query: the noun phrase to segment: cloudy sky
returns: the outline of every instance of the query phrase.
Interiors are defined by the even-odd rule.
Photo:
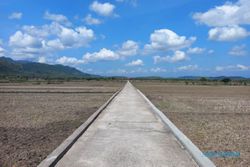
[[[244,0],[184,0],[116,0],[110,1],[96,0],[27,0],[8,0],[0,1],[0,56],[10,57],[17,60],[29,60],[43,63],[68,65],[89,73],[111,76],[115,75],[136,76],[156,76],[173,77],[189,75],[205,76],[236,75],[250,77],[250,0]]]

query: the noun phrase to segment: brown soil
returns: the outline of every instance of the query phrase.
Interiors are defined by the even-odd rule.
[[[61,143],[92,114],[117,90],[125,83],[113,83],[101,81],[95,81],[95,83],[86,81],[86,83],[68,83],[57,85],[30,85],[29,83],[10,85],[0,85],[0,111],[0,167],[31,167],[36,166]],[[52,93],[39,93],[39,91],[52,91]],[[17,93],[16,91],[30,92],[28,93]],[[9,92],[4,92],[7,88]],[[76,92],[83,92],[81,93],[74,93]]]
[[[249,124],[250,116],[250,86],[206,86],[172,85],[157,81],[146,82],[138,81],[133,83],[160,109],[166,114],[169,119],[203,151],[233,151],[240,152],[240,157],[228,158],[210,158],[217,166],[230,166],[235,167],[250,166],[250,122]]]

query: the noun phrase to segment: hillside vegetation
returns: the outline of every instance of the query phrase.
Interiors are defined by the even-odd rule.
[[[2,78],[5,77],[18,77],[47,78],[82,78],[95,77],[95,76],[90,74],[84,73],[74,68],[66,66],[60,65],[52,65],[41,63],[32,62],[26,61],[15,61],[10,58],[2,57],[0,57],[0,75]]]

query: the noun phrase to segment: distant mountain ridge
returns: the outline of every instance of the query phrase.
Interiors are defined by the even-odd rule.
[[[239,76],[225,76],[211,77],[195,76],[189,76],[173,77],[169,77],[171,78],[166,77],[152,76],[144,76],[142,77],[133,77],[131,78],[138,79],[154,80],[170,79],[175,80],[200,80],[202,78],[206,78],[208,80],[222,80],[226,78],[228,78],[232,80],[243,80],[250,79],[250,78],[247,78]]]
[[[202,78],[205,78],[209,80],[221,80],[227,78],[231,79],[232,80],[240,80],[249,79],[244,77],[238,76],[225,76],[211,77],[194,76],[183,76],[181,77],[177,77],[180,79],[185,79],[198,80]]]
[[[88,73],[84,73],[72,67],[61,65],[52,65],[41,63],[25,61],[16,61],[10,58],[4,57],[0,57],[0,76],[21,76],[32,77],[43,78],[47,77],[52,78],[84,78],[84,77],[88,78],[97,76],[89,74]]]

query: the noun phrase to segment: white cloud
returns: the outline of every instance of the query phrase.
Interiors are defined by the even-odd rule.
[[[86,53],[83,57],[84,62],[88,63],[89,62],[93,62],[107,60],[117,60],[121,57],[118,54],[111,50],[109,50],[105,48],[102,49],[98,52],[90,53]]]
[[[150,71],[155,73],[166,72],[167,70],[163,68],[157,67],[155,68],[151,68]]]
[[[81,47],[86,47],[91,41],[95,39],[95,35],[93,30],[91,29],[87,29],[86,27],[82,26],[74,28],[72,28],[66,27],[57,23],[54,22],[49,25],[37,26],[23,26],[22,29],[25,33],[36,38],[41,39],[47,42],[49,44],[47,45],[56,46],[55,48],[63,49],[61,48]],[[53,37],[52,39],[50,38]]]
[[[240,65],[242,64],[236,64],[238,65],[234,65],[222,66],[218,66],[214,69],[217,71],[243,71],[250,70],[250,66]]]
[[[85,47],[89,45],[89,43],[95,39],[95,35],[93,30],[85,27],[81,27],[71,28],[67,27],[55,22],[50,23],[52,24],[47,25],[47,24],[40,26],[23,26],[21,30],[16,31],[14,34],[9,37],[9,45],[11,49],[11,54],[18,58],[33,58],[41,56],[47,56],[51,55],[55,51],[73,48]]]
[[[88,63],[100,61],[112,61],[122,59],[127,56],[132,56],[136,54],[137,52],[138,46],[136,42],[129,40],[122,44],[121,48],[115,51],[104,48],[103,47],[100,51],[91,53],[87,53],[83,55],[82,59],[78,59],[73,57],[69,57],[63,56],[56,60],[57,63],[68,65],[74,65]],[[68,46],[62,41],[57,39],[55,40],[51,40],[46,42],[46,46],[49,48],[58,49],[56,50],[64,49],[65,46]],[[131,64],[127,64],[130,66],[143,65],[143,64],[142,60],[138,60],[131,62]]]
[[[209,38],[210,40],[223,41],[235,41],[246,37],[249,36],[250,33],[245,29],[241,27],[237,26],[229,26],[227,27],[217,27],[209,30]]]
[[[47,24],[40,26],[29,25],[25,25],[22,27],[22,31],[32,36],[35,36],[41,38],[47,37],[51,35],[56,35],[60,33],[61,29],[63,26],[58,23],[54,22],[52,22],[52,23],[48,25],[49,24]]]
[[[193,71],[198,69],[198,65],[188,65],[186,66],[182,66],[177,68],[177,70],[182,71]]]
[[[143,66],[144,64],[142,60],[140,59],[136,59],[138,60],[135,60],[125,65],[130,66]]]
[[[248,52],[244,49],[246,49],[246,45],[242,44],[243,45],[235,46],[229,51],[230,56],[231,55],[236,56],[245,56],[247,53]]]
[[[0,40],[0,56],[4,56],[6,51],[1,45],[3,44],[3,42],[1,38]]]
[[[20,12],[15,12],[13,13],[7,18],[12,19],[21,19],[23,14]]]
[[[193,48],[189,48],[187,51],[188,54],[201,54],[207,49],[203,48],[195,47]]]
[[[121,48],[117,51],[118,54],[122,56],[133,56],[137,54],[139,47],[137,42],[130,40],[127,41],[123,43]]]
[[[38,58],[36,57],[43,54],[43,50],[39,49],[41,48],[36,48],[26,47],[20,48],[16,47],[18,48],[12,48],[11,52],[11,56],[14,57],[16,58],[14,59],[21,59]]]
[[[248,0],[239,0],[235,3],[231,2],[226,2],[224,5],[218,6],[207,11],[208,12],[200,13],[194,13],[193,18],[199,23],[205,24],[208,26],[215,27],[211,29],[209,31],[209,39],[219,41],[235,41],[244,38],[246,38],[250,33],[240,25],[249,25],[250,23],[250,1]]]
[[[21,47],[19,48],[24,47],[24,48],[27,47],[34,48],[41,47],[42,45],[41,41],[39,39],[32,36],[28,34],[24,33],[20,32],[22,31],[17,31],[14,35],[10,36],[9,41],[9,45],[15,47]]]
[[[249,70],[250,68],[249,66],[241,65],[242,64],[237,64],[236,67],[241,70],[246,71],[244,70]]]
[[[185,52],[181,51],[176,51],[175,50],[174,55],[170,56],[165,56],[163,57],[159,56],[155,56],[153,57],[155,65],[156,64],[162,62],[168,62],[173,63],[183,61],[187,59],[188,58]]]
[[[160,30],[155,30],[150,36],[150,44],[146,44],[145,47],[145,51],[161,51],[172,50],[176,50],[188,47],[196,40],[196,37],[191,37],[187,39],[188,38],[184,36],[180,36],[174,32],[168,29],[158,29]]]
[[[66,47],[70,47],[68,48],[75,47],[84,47],[88,45],[88,43],[92,41],[95,37],[94,33],[92,29],[88,29],[85,27],[78,27],[74,29],[63,27],[61,27],[61,31],[58,35],[58,36],[60,40],[63,44]]]
[[[113,4],[107,2],[105,3],[101,3],[97,1],[94,1],[90,6],[90,10],[94,11],[95,12],[100,15],[105,16],[110,16],[114,15],[114,11],[115,7]]]
[[[44,56],[40,57],[39,56],[38,61],[40,63],[46,63],[47,62],[46,57],[42,57]]]
[[[47,47],[52,49],[53,50],[61,50],[65,49],[65,47],[61,41],[59,40],[61,39],[52,39],[54,40],[50,40],[46,42],[46,45]]]
[[[86,24],[91,25],[97,25],[102,23],[102,21],[96,18],[92,17],[91,13],[90,15],[89,13],[84,19],[84,22],[85,20]]]
[[[139,47],[137,43],[137,42],[130,40],[126,41],[125,41],[119,49],[115,51],[104,48],[102,49],[98,52],[91,53],[87,53],[83,56],[83,60],[87,63],[89,62],[93,62],[105,60],[115,60],[122,59],[128,56],[132,56],[136,55]]]
[[[0,46],[0,56],[4,56],[6,51],[5,49]]]
[[[187,59],[187,54],[186,56],[185,52],[181,51],[175,51],[174,55],[171,57],[170,57],[169,61],[172,62],[177,62],[182,61]]]
[[[153,57],[154,63],[155,64],[162,62],[167,62],[168,61],[168,57],[167,59],[168,55],[167,57],[155,56]]]
[[[64,56],[59,58],[56,60],[56,63],[66,65],[73,65],[84,64],[84,61],[80,59],[78,59],[74,57],[68,57]]]
[[[217,71],[223,71],[226,67],[224,66],[216,66],[215,69]],[[228,68],[228,65],[227,67]]]
[[[205,24],[209,26],[215,27],[222,26],[231,26],[245,24],[250,24],[250,1],[248,0],[240,0],[235,3],[229,2],[227,1],[224,5],[220,6],[216,6],[216,7],[211,9],[206,12],[202,13],[194,13],[193,18],[198,21],[197,22]]]
[[[54,14],[47,11],[46,11],[44,15],[44,19],[50,20],[61,24],[69,26],[72,25],[70,21],[69,21],[67,17],[61,14]]]

